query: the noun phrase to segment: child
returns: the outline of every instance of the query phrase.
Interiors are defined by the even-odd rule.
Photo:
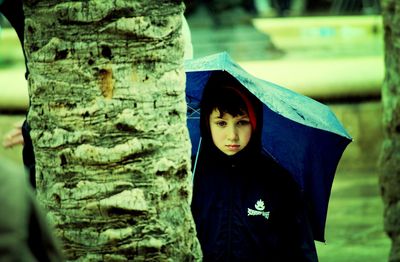
[[[192,211],[196,225],[198,237],[202,248],[204,261],[318,261],[312,234],[300,190],[288,173],[269,157],[261,153],[262,104],[236,80],[225,72],[214,72],[204,90],[201,105],[200,128],[202,136],[202,143],[194,176],[194,185]]]

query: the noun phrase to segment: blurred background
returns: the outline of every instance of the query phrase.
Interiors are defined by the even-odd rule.
[[[275,83],[311,97],[331,107],[354,140],[346,150],[339,165],[333,185],[326,229],[326,243],[316,243],[321,262],[339,261],[364,262],[388,261],[390,242],[383,230],[383,204],[379,194],[378,176],[379,172],[378,161],[383,134],[381,117],[382,111],[380,92],[384,75],[384,53],[382,20],[379,1],[369,0],[284,0],[187,0],[185,14],[190,28],[195,58],[220,52],[227,51],[242,67],[255,76]],[[28,88],[24,77],[25,67],[21,46],[16,34],[4,17],[0,18],[0,139],[12,129],[14,124],[24,119],[28,105]],[[22,147],[18,146],[10,149],[0,148],[0,157],[8,159],[22,166],[21,152]]]

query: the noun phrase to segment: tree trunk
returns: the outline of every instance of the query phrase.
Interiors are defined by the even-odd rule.
[[[391,239],[392,243],[389,262],[400,261],[400,2],[395,0],[382,0],[382,5],[385,35],[385,62],[386,68],[385,79],[382,91],[382,98],[384,111],[383,122],[385,133],[385,137],[382,149],[381,159],[382,171],[380,178],[381,192],[385,204],[384,221],[385,230]]]
[[[31,134],[35,150],[38,197],[48,211],[48,216],[55,226],[57,235],[62,241],[67,259],[73,261],[185,261],[200,260],[200,251],[190,210],[191,189],[190,166],[190,139],[186,128],[185,77],[183,66],[183,42],[181,31],[182,14],[184,7],[181,1],[153,0],[120,1],[96,0],[83,1],[27,0],[23,3],[26,14],[25,46],[29,63],[29,91],[31,103],[28,120],[32,128]]]

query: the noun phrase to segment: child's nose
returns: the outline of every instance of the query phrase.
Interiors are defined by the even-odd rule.
[[[237,128],[236,128],[233,126],[231,126],[228,131],[228,139],[230,139],[232,141],[236,141],[238,138],[238,133]]]

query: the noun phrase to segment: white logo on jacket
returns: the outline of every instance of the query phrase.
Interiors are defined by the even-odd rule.
[[[268,211],[263,211],[265,210],[265,206],[264,201],[262,201],[261,199],[257,201],[255,205],[255,210],[248,208],[248,216],[262,216],[267,219],[269,219],[269,216],[270,212]]]

